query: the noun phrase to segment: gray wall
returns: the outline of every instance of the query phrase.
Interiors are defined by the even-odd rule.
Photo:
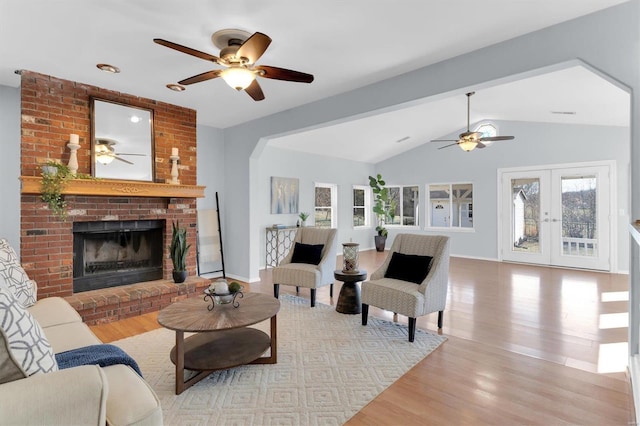
[[[199,209],[216,209],[215,193],[218,192],[221,210],[224,206],[223,202],[224,200],[223,193],[225,182],[225,168],[224,157],[225,148],[223,130],[203,125],[197,125],[197,179],[198,185],[206,186],[205,191],[205,197],[197,200],[197,205]]]
[[[4,206],[0,209],[0,236],[8,239],[12,246],[19,254],[20,246],[20,182],[18,178],[20,174],[20,138],[21,132],[20,127],[21,123],[20,112],[20,89],[0,85],[0,135],[2,150],[0,158],[0,168],[2,172],[2,185],[0,185],[0,198]]]
[[[315,183],[337,184],[338,212],[337,221],[338,225],[337,242],[356,242],[361,244],[361,249],[373,248],[374,228],[362,228],[354,229],[352,225],[352,185],[368,185],[368,176],[373,173],[374,168],[372,164],[313,155],[267,146],[258,160],[259,174],[259,198],[256,208],[259,212],[260,220],[259,224],[262,229],[260,236],[260,266],[263,267],[265,262],[265,228],[277,223],[294,226],[298,218],[298,214],[270,214],[270,180],[271,176],[286,177],[294,177],[299,179],[300,188],[299,209],[310,214],[307,225],[313,225],[314,199],[314,188]]]
[[[569,125],[545,123],[494,121],[502,135],[516,135],[516,140],[497,142],[488,148],[467,153],[456,147],[438,150],[438,144],[427,144],[378,164],[375,171],[382,174],[388,184],[421,184],[421,209],[423,213],[420,219],[424,230],[426,206],[425,183],[450,183],[469,182],[473,183],[475,233],[436,231],[451,237],[451,251],[453,255],[493,259],[498,259],[498,214],[497,210],[498,196],[497,169],[502,168],[537,166],[607,160],[616,160],[617,209],[610,213],[618,215],[618,229],[616,233],[618,257],[617,270],[629,271],[629,240],[628,235],[629,213],[629,168],[630,134],[628,128],[620,127]],[[400,230],[390,228],[390,238],[394,237]],[[458,137],[456,132],[444,138]]]
[[[225,130],[225,162],[227,169],[225,185],[228,212],[233,211],[232,216],[227,213],[227,231],[234,236],[234,246],[228,249],[229,256],[228,269],[242,276],[256,276],[260,265],[260,248],[264,222],[259,216],[261,182],[253,152],[262,150],[267,138],[362,114],[435,95],[456,91],[461,93],[470,88],[477,89],[568,64],[580,60],[630,88],[632,93],[631,140],[631,165],[640,165],[640,132],[640,116],[632,113],[640,98],[640,24],[640,1],[633,0],[627,3],[516,38],[377,83]],[[640,217],[640,199],[637,195],[638,187],[632,187],[632,218]],[[640,167],[632,167],[632,181],[640,181]]]

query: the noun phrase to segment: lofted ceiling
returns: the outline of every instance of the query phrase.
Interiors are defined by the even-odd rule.
[[[294,0],[181,1],[173,0],[0,0],[0,85],[18,87],[20,80],[15,70],[24,69],[196,109],[199,124],[225,128],[351,90],[536,30],[625,2],[621,0],[558,0],[551,3],[547,0],[448,0],[405,0],[400,7],[398,2],[365,0],[309,2]],[[216,55],[220,52],[211,42],[211,33],[224,28],[237,28],[252,33],[260,30],[274,40],[258,63],[312,73],[316,79],[310,84],[260,79],[266,100],[256,102],[217,79],[191,85],[182,93],[170,91],[164,86],[220,66],[153,43],[153,38],[161,38]],[[392,128],[377,130],[382,146],[369,161],[375,162],[421,141],[460,130],[465,126],[466,112],[464,91],[437,102],[428,100],[403,114],[420,118],[412,123],[405,123],[404,133]],[[532,109],[544,122],[550,109],[577,110],[581,103],[580,95],[570,102],[552,104],[550,96],[576,76],[564,75],[564,82],[549,85],[549,92],[540,91],[539,82],[479,90],[472,101],[473,117],[485,119],[532,119]],[[103,73],[96,68],[97,63],[109,63],[122,69],[119,74]],[[343,134],[367,130],[354,122]],[[419,127],[425,116],[434,125],[429,131]],[[401,145],[394,141],[405,136],[412,137]],[[462,18],[479,25],[463,25]],[[513,90],[519,90],[523,96],[513,97]],[[581,117],[591,117],[592,112],[585,111]],[[565,115],[556,119],[580,119]],[[611,121],[621,125],[619,116]],[[575,83],[571,90],[579,92]]]

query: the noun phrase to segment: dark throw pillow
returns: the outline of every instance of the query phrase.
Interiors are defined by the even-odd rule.
[[[291,262],[296,263],[319,264],[321,260],[322,251],[324,246],[323,244],[313,245],[308,244],[304,244],[296,242],[295,244]]]
[[[385,273],[385,278],[390,278],[421,284],[427,276],[430,269],[432,258],[431,256],[413,255],[394,252]]]

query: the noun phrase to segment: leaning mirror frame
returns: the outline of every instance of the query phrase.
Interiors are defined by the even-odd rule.
[[[155,163],[154,146],[154,129],[153,110],[116,102],[91,96],[91,173],[94,177],[108,179],[146,181],[154,181],[154,169]]]

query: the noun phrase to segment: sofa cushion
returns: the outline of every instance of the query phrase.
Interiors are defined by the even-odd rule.
[[[405,254],[397,252],[393,252],[391,258],[384,276],[386,278],[391,278],[421,284],[429,273],[432,257],[428,256]]]
[[[148,383],[141,378],[135,371],[128,366],[119,364],[102,368],[109,384],[109,391],[107,397],[107,424],[112,425],[161,425],[163,421],[160,402]]]
[[[59,353],[83,347],[102,343],[85,323],[80,322],[76,323],[71,323],[48,327],[45,332],[52,348],[54,353]]]
[[[58,370],[52,348],[38,323],[34,319],[28,311],[20,304],[11,291],[0,287],[0,337],[3,341],[2,347],[8,348],[8,354],[23,371],[26,376]],[[10,377],[14,377],[16,372],[9,369]]]
[[[25,307],[29,307],[36,303],[37,287],[35,281],[30,280],[20,263],[17,255],[6,239],[2,238],[0,241],[0,287],[7,288],[12,291],[18,301]]]
[[[39,300],[36,304],[28,308],[29,311],[44,330],[50,341],[51,338],[46,331],[48,327],[64,324],[82,322],[82,318],[78,313],[67,301],[60,297],[48,297]]]
[[[291,263],[302,263],[318,265],[322,258],[322,251],[325,245],[321,244],[305,244],[296,242],[294,248]]]

